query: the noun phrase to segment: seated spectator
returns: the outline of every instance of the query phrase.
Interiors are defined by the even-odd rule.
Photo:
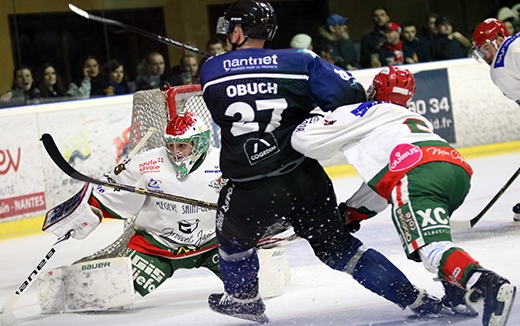
[[[380,48],[379,51],[379,60],[381,66],[386,66],[406,64],[414,63],[418,62],[416,53],[413,50],[413,48],[406,46],[400,38],[401,34],[401,27],[397,24],[393,22],[389,22],[385,27],[385,36],[386,40]]]
[[[319,32],[322,38],[322,42],[328,43],[332,51],[332,57],[334,60],[334,64],[342,68],[350,70],[359,69],[358,55],[353,42],[349,37],[347,30],[348,28],[346,24],[349,19],[336,14],[332,14],[327,18],[325,27],[319,27]]]
[[[136,91],[143,90],[154,89],[159,88],[161,81],[167,81],[172,86],[183,85],[183,80],[171,73],[169,70],[165,69],[165,64],[164,57],[159,52],[150,52],[139,66],[139,73],[136,79]]]
[[[98,61],[93,55],[87,55],[81,62],[80,74],[69,86],[67,93],[70,96],[74,98],[80,99],[103,96],[107,95],[108,89],[108,82],[107,78],[100,74],[100,69]]]
[[[183,80],[183,84],[187,85],[188,84],[196,84],[200,83],[199,71],[199,67],[197,59],[193,54],[187,54],[180,58],[180,64],[172,68],[172,72]]]
[[[437,28],[435,24],[436,18],[437,20],[438,14],[436,13],[429,13],[426,18],[425,23],[422,28],[422,34],[419,40],[424,48],[428,49],[429,53],[429,61],[434,61],[433,54],[433,41],[437,34]]]
[[[47,101],[54,101],[65,98],[67,94],[64,89],[58,74],[53,64],[49,63],[44,63],[37,68],[35,76],[36,82],[37,87],[41,93],[42,99],[47,99]]]
[[[39,90],[35,86],[33,82],[33,77],[31,69],[27,66],[23,65],[22,66],[15,68],[13,72],[13,84],[10,90],[1,96],[0,97],[0,102],[12,106],[16,105],[33,104],[39,103],[41,95]]]
[[[102,74],[107,76],[109,85],[107,95],[121,95],[128,94],[132,92],[127,82],[124,67],[121,61],[117,59],[112,59],[104,64],[102,68]]]
[[[506,26],[508,31],[511,36],[515,34],[516,34],[516,26],[518,26],[520,19],[518,11],[516,11],[516,12],[511,9],[507,7],[503,7],[498,11],[497,15],[497,19],[501,20]]]
[[[317,54],[322,58],[328,62],[334,64],[334,61],[332,57],[332,49],[328,43],[322,42],[316,43],[318,44],[313,45],[313,51]]]
[[[403,45],[413,49],[417,56],[418,62],[427,62],[431,60],[430,42],[421,40],[417,37],[417,30],[415,25],[411,22],[406,22],[401,25],[402,30],[401,34],[401,38],[403,42]]]
[[[459,32],[453,32],[452,25],[452,20],[444,16],[438,16],[435,23],[438,32],[434,40],[432,46],[434,60],[443,60],[461,58],[469,57],[469,51],[471,48],[471,42]]]
[[[309,35],[302,33],[293,36],[290,43],[290,48],[294,48],[308,49],[313,50],[312,39]]]
[[[386,26],[390,21],[390,17],[386,9],[381,7],[377,7],[372,10],[372,18],[375,25],[374,28],[364,35],[361,40],[360,57],[360,61],[361,67],[365,68],[376,67],[379,62],[378,58],[379,56],[379,49],[386,40],[384,31]]]
[[[217,38],[211,38],[206,44],[206,52],[211,56],[213,56],[226,51],[226,45],[224,41],[221,40],[223,39]],[[205,57],[204,59],[203,57],[199,64],[199,70],[200,70],[205,61],[210,57]]]

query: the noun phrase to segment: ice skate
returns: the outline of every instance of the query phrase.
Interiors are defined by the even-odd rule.
[[[260,323],[265,323],[269,322],[268,317],[264,314],[266,307],[262,300],[259,296],[251,299],[239,299],[226,293],[222,293],[218,294],[211,294],[208,299],[209,306],[212,310],[225,315],[253,321]]]
[[[484,326],[501,326],[506,325],[511,309],[513,305],[516,292],[516,287],[510,284],[508,280],[492,271],[481,268],[479,268],[474,272],[481,274],[477,281],[468,292],[466,301],[472,303],[476,303],[483,299],[484,303],[483,317],[482,322]]]
[[[402,284],[399,293],[399,301],[398,305],[403,308],[407,307],[418,316],[425,316],[431,314],[436,314],[440,312],[442,308],[442,303],[440,299],[427,293],[426,290],[419,288],[411,284]]]
[[[445,294],[441,299],[445,309],[451,313],[458,315],[462,315],[470,317],[474,317],[478,316],[478,313],[474,307],[466,302],[465,296],[467,291],[445,280],[441,280],[444,287]]]

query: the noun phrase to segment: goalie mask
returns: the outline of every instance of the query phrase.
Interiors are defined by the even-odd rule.
[[[168,156],[173,164],[177,178],[183,178],[189,173],[195,170],[202,162],[209,148],[210,142],[210,130],[205,126],[204,122],[191,112],[187,112],[182,115],[180,115],[170,120],[167,125],[165,134],[163,137]]]
[[[240,0],[230,5],[224,13],[224,16],[220,17],[217,23],[216,33],[229,35],[232,32],[237,24],[241,25],[244,34],[246,38],[241,44],[233,44],[234,48],[242,46],[246,42],[248,38],[255,39],[264,39],[268,42],[272,41],[278,28],[275,13],[273,8],[268,2],[264,2],[248,0]]]
[[[368,90],[368,96],[369,100],[373,100],[390,102],[401,106],[408,107],[409,103],[416,91],[414,75],[406,69],[389,66],[384,68],[375,76],[371,85]]]
[[[494,18],[488,18],[478,25],[473,33],[472,37],[473,57],[479,61],[484,61],[490,65],[491,65],[499,47],[496,42],[497,36],[508,37],[509,35],[507,28],[503,22]]]

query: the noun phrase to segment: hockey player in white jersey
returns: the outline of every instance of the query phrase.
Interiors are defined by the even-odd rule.
[[[472,42],[474,51],[473,56],[479,60],[485,61],[490,67],[490,75],[493,82],[502,92],[506,96],[520,105],[520,67],[518,63],[520,62],[520,33],[510,36],[505,24],[500,20],[493,18],[488,18],[478,25],[473,33]],[[513,207],[514,217],[514,221],[520,221],[520,203]]]
[[[330,158],[339,150],[350,164],[354,166],[364,182],[361,188],[343,206],[346,223],[353,229],[359,228],[359,221],[376,215],[390,204],[392,208],[392,218],[408,258],[423,263],[427,270],[436,274],[443,283],[446,293],[442,300],[448,307],[484,300],[483,325],[505,325],[513,304],[516,288],[506,279],[483,267],[464,250],[452,243],[449,217],[461,205],[469,190],[472,169],[459,153],[444,140],[433,132],[433,127],[427,119],[406,109],[415,91],[415,81],[409,70],[386,66],[374,79],[368,94],[373,101],[339,107],[333,111],[314,115],[297,127],[293,133],[291,142],[294,148],[307,156],[321,160]]]
[[[520,62],[520,33],[510,36],[506,26],[502,21],[494,18],[488,18],[478,25],[472,36],[473,55],[476,59],[485,61],[490,67],[490,75],[493,82],[502,92],[506,96],[520,105],[520,67],[517,62]]]

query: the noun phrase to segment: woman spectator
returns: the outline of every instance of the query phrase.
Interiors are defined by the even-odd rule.
[[[9,105],[13,105],[34,104],[39,103],[40,95],[40,91],[34,86],[33,79],[32,71],[28,66],[22,65],[22,66],[15,68],[13,72],[13,84],[10,90],[6,93],[0,96],[0,102],[9,103]]]
[[[67,93],[68,95],[79,99],[92,97],[105,96],[108,91],[108,81],[106,77],[99,74],[99,64],[97,59],[93,56],[89,55],[82,61],[81,70],[81,74],[74,82],[70,84]]]
[[[41,93],[41,97],[49,100],[47,101],[57,100],[60,98],[65,98],[66,94],[59,77],[53,64],[49,63],[45,63],[37,68],[36,75],[36,84]]]
[[[108,91],[106,95],[120,95],[132,93],[128,84],[124,68],[122,62],[117,59],[112,59],[103,65],[102,72],[103,75],[107,76],[109,86]]]

